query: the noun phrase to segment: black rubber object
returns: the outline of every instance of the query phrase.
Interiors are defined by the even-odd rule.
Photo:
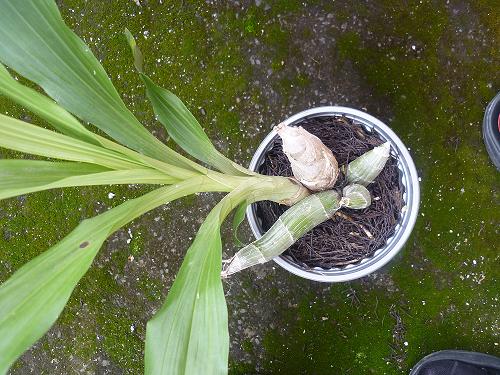
[[[483,120],[483,138],[486,148],[491,159],[496,168],[500,171],[500,91],[488,105],[485,112]]]
[[[455,350],[443,350],[431,354],[425,357],[416,364],[411,371],[409,375],[500,375],[500,358],[487,354],[467,351]]]

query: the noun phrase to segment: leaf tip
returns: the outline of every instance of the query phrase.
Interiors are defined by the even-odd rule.
[[[124,34],[130,47],[131,48],[134,59],[134,64],[136,69],[139,73],[143,73],[143,56],[132,34],[127,28],[124,29]]]

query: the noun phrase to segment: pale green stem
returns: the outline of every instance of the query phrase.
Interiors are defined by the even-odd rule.
[[[346,176],[349,183],[357,183],[366,186],[374,181],[376,177],[380,174],[390,156],[390,143],[387,142],[367,152],[348,164],[346,172]]]
[[[352,184],[344,187],[342,199],[335,190],[328,190],[311,195],[301,200],[283,213],[268,231],[260,238],[238,251],[232,258],[225,262],[221,276],[225,277],[249,267],[266,262],[281,254],[304,235],[318,225],[333,217],[340,208],[344,206],[354,209],[363,209],[369,206],[371,202],[371,195],[364,186],[357,184]]]
[[[266,262],[279,255],[283,252],[302,236],[319,224],[331,218],[341,206],[339,194],[333,190],[329,190],[308,196],[287,210],[265,234],[259,239],[248,245],[243,248],[224,265],[222,275],[224,277],[237,272],[254,265]]]

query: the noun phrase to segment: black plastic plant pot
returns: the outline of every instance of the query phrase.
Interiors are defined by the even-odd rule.
[[[483,120],[483,138],[486,148],[491,159],[499,172],[500,170],[500,91],[487,106]]]
[[[391,148],[391,155],[396,158],[401,185],[404,189],[403,196],[404,205],[401,211],[399,221],[395,229],[394,235],[387,240],[385,244],[370,256],[363,259],[356,263],[341,267],[326,269],[318,267],[306,267],[297,263],[289,256],[282,254],[273,260],[282,267],[292,273],[307,279],[323,282],[343,282],[363,277],[379,269],[388,263],[403,247],[411,233],[417,218],[420,200],[420,191],[417,171],[408,150],[402,142],[389,127],[374,117],[361,111],[346,107],[329,106],[315,108],[301,112],[285,120],[284,124],[291,126],[296,125],[307,118],[345,116],[369,131],[376,132],[382,140],[390,142]],[[266,153],[273,147],[274,142],[279,136],[273,130],[262,142],[254,155],[249,168],[257,172],[264,161]],[[262,221],[257,214],[257,204],[252,204],[247,209],[247,218],[255,238],[260,238],[264,233]]]

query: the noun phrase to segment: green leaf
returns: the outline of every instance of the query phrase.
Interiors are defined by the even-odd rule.
[[[182,265],[162,307],[147,324],[145,358],[145,375],[184,375],[199,374],[210,375],[227,373],[227,365],[229,345],[229,338],[227,322],[227,310],[220,276],[222,257],[222,247],[220,231],[220,225],[229,212],[244,200],[255,186],[242,186],[229,194],[216,205],[201,226],[193,243],[188,250]]]
[[[51,124],[54,128],[62,133],[75,138],[92,143],[96,143],[96,136],[85,128],[78,120],[52,100],[46,96],[30,88],[23,85],[13,78],[2,64],[0,64],[0,92],[25,108],[30,110]]]
[[[124,33],[126,37],[130,47],[131,48],[134,59],[134,65],[137,71],[141,73],[143,73],[143,57],[142,53],[138,47],[134,38],[130,31],[126,28],[125,29]]]
[[[85,274],[105,239],[116,230],[142,214],[158,206],[186,195],[212,188],[217,190],[217,186],[201,176],[178,184],[158,189],[143,196],[126,202],[94,218],[85,220],[72,232],[56,245],[23,266],[6,281],[0,287],[0,373],[4,374],[16,359],[45,333],[55,321],[63,309],[80,278]]]
[[[143,165],[176,175],[182,175],[185,171],[180,171],[178,166],[165,163],[136,152],[123,146],[91,132],[81,125],[79,121],[63,108],[49,98],[28,87],[21,84],[16,80],[12,78],[4,66],[0,64],[0,91],[17,103],[23,106],[51,124],[57,130],[64,134],[117,152]],[[200,166],[196,167],[199,172],[205,173],[205,169]]]
[[[91,144],[42,128],[27,123],[4,115],[0,115],[0,147],[36,155],[73,161],[78,161],[101,165],[113,169],[135,169],[141,166],[132,160],[116,152]]]
[[[124,147],[98,136],[97,140],[108,148],[101,147],[82,141],[0,114],[0,147],[36,155],[59,159],[97,164],[108,168],[125,170],[146,169],[150,166],[177,180],[181,180],[200,175],[198,172],[167,164],[137,153]]]
[[[220,279],[221,245],[220,229],[216,220],[206,220],[189,250],[164,305],[147,325],[145,364],[145,373],[149,375],[206,374],[223,374],[227,369],[228,346],[229,342],[227,327],[227,314],[223,290]]]
[[[126,28],[125,33],[133,54],[135,65],[146,87],[146,93],[152,104],[155,113],[159,121],[163,124],[174,141],[190,155],[214,167],[227,174],[240,175],[252,175],[254,173],[233,162],[222,154],[215,148],[197,120],[178,97],[171,92],[156,85],[148,76],[143,73],[142,54],[131,34]]]
[[[240,225],[243,221],[245,217],[246,209],[250,203],[246,201],[241,204],[237,208],[234,213],[232,225],[233,233],[233,237],[236,245],[240,246],[244,245],[242,241],[238,238],[238,229]]]
[[[0,200],[20,195],[48,189],[76,186],[107,185],[118,184],[171,184],[179,181],[158,171],[149,169],[142,169],[119,171],[113,171],[103,167],[85,163],[65,162],[54,162],[34,160],[0,160]]]
[[[197,170],[197,164],[180,155],[163,144],[142,126],[124,104],[103,68],[85,43],[65,25],[54,1],[50,0],[24,1],[12,0],[1,0],[0,31],[2,38],[0,45],[0,61],[43,88],[47,94],[63,107],[83,120],[90,122],[121,143],[148,156],[188,169]]]
[[[147,95],[151,102],[155,113],[159,121],[163,124],[174,141],[189,154],[198,159],[218,169],[224,173],[235,175],[250,175],[253,173],[246,170],[221,154],[213,145],[199,123],[179,98],[171,92],[156,85],[145,75],[141,73],[141,78],[145,84]]]

